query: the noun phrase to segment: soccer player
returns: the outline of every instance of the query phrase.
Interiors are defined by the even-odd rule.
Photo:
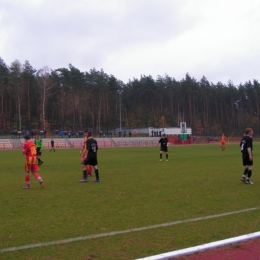
[[[51,140],[51,148],[49,152],[53,150],[55,152],[54,144],[54,140],[52,138]]]
[[[165,152],[166,156],[166,161],[168,161],[168,137],[167,139],[166,134],[163,134],[163,137],[159,140],[157,145],[156,146],[160,145],[158,144],[162,145],[160,147],[160,160],[158,161],[162,161],[162,153]]]
[[[86,142],[86,155],[83,161],[83,164],[86,166],[93,166],[95,171],[96,180],[93,181],[95,182],[100,182],[99,175],[99,171],[97,165],[98,165],[97,158],[98,145],[96,140],[94,139],[91,131],[89,131],[88,134],[88,138]],[[87,182],[88,180],[86,174],[83,173],[83,179],[79,181],[82,182]]]
[[[40,158],[40,155],[41,157],[43,147],[42,140],[39,136],[40,135],[36,135],[35,143],[36,147],[37,156],[38,162],[39,167],[43,162]]]
[[[223,152],[226,148],[225,145],[226,141],[226,137],[225,137],[224,133],[222,133],[221,142],[221,149]]]
[[[80,154],[83,152],[81,159],[81,161],[83,172],[83,177],[86,176],[87,176],[91,177],[92,175],[92,166],[85,166],[83,163],[84,159],[86,156],[86,142],[88,139],[88,130],[89,129],[85,130],[84,135],[84,143],[82,148],[80,152]]]
[[[240,143],[240,147],[241,149],[243,166],[247,166],[246,167],[242,176],[241,181],[242,181],[247,184],[252,184],[254,183],[250,181],[250,177],[252,176],[253,160],[253,156],[252,152],[253,148],[253,141],[252,137],[253,133],[253,129],[251,128],[246,128],[244,137],[242,139]]]
[[[25,142],[23,146],[23,155],[24,153],[26,157],[25,168],[25,176],[26,186],[22,187],[25,189],[29,189],[30,187],[30,177],[29,172],[31,171],[34,176],[39,182],[42,188],[44,187],[42,178],[41,177],[37,172],[39,169],[37,162],[37,156],[36,147],[33,141],[30,140],[30,137],[27,133],[24,137]]]

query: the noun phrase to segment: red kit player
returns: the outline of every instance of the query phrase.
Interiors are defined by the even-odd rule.
[[[29,189],[30,187],[30,177],[29,172],[31,171],[34,176],[39,182],[42,188],[44,187],[42,178],[41,177],[37,172],[39,170],[37,156],[36,147],[33,141],[30,140],[30,136],[28,135],[26,135],[24,136],[25,142],[23,146],[23,154],[27,155],[26,156],[25,169],[25,176],[26,186],[22,187],[25,189]]]

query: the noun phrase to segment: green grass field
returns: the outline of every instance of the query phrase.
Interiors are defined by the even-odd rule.
[[[169,161],[165,162],[165,154],[162,162],[159,162],[159,147],[117,148],[100,149],[98,154],[101,183],[93,183],[94,178],[89,178],[89,183],[79,183],[78,180],[82,178],[79,149],[58,150],[54,153],[44,149],[42,157],[43,163],[40,172],[46,187],[42,190],[35,178],[31,176],[31,190],[23,190],[24,180],[23,164],[25,159],[21,151],[0,151],[1,164],[0,201],[1,208],[0,219],[0,259],[53,260],[61,259],[98,260],[114,259],[123,260],[134,259],[202,244],[250,233],[260,231],[260,208],[255,210],[206,219],[210,216],[260,207],[260,193],[259,158],[260,144],[254,145],[254,167],[252,179],[255,185],[245,185],[240,180],[243,170],[241,156],[238,145],[227,145],[227,150],[222,152],[219,145],[169,146]],[[53,242],[72,238],[66,243],[54,244]],[[199,221],[188,221],[198,217]],[[38,247],[28,247],[39,243]],[[4,251],[13,247],[13,251]],[[166,226],[155,226],[166,223]],[[23,245],[27,249],[20,249]]]

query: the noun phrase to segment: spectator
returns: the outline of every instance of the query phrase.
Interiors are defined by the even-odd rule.
[[[44,132],[42,129],[40,132],[40,136],[42,139]]]
[[[16,133],[18,134],[18,138],[20,139],[22,132],[20,130]]]
[[[17,138],[17,132],[19,131],[15,130],[14,131],[14,137]]]
[[[57,139],[58,137],[58,135],[59,131],[57,130],[55,130],[55,135]]]

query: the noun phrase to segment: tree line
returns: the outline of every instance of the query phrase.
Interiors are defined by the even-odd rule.
[[[223,132],[229,136],[241,136],[245,128],[251,126],[254,130],[255,134],[259,134],[260,85],[258,80],[248,81],[235,87],[231,80],[226,84],[219,82],[215,84],[209,82],[204,76],[198,81],[187,73],[183,79],[178,81],[168,75],[159,76],[155,79],[151,76],[141,75],[140,79],[135,78],[126,83],[112,75],[108,75],[102,70],[91,69],[87,72],[82,72],[71,64],[66,68],[51,70],[46,66],[36,70],[27,60],[22,65],[17,59],[8,66],[0,56],[0,129],[8,130],[39,129],[50,131],[57,129],[77,131],[89,128],[97,134],[101,129],[104,133],[112,129],[119,128],[119,123],[124,128],[156,127],[161,128],[178,126],[180,122],[186,122],[188,127],[191,127],[194,135],[219,135]]]

